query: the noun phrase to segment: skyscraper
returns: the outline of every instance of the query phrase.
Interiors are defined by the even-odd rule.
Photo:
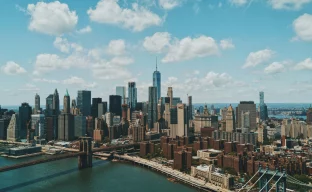
[[[80,90],[78,91],[77,102],[77,106],[80,110],[80,112],[81,112],[83,116],[87,116],[91,115],[91,91],[84,90]]]
[[[242,116],[241,118],[242,112],[250,112],[250,129],[255,129],[257,127],[256,124],[256,104],[252,101],[241,101],[237,108],[237,114],[236,112],[237,118],[237,120],[238,128],[242,128]]]
[[[156,71],[154,71],[153,76],[153,86],[156,87],[157,91],[157,102],[161,96],[161,74],[157,69],[157,57],[156,59]]]
[[[53,94],[50,94],[46,99],[46,107],[45,112],[46,116],[52,116],[53,112]]]
[[[109,98],[109,112],[114,113],[114,114],[120,116],[120,118],[122,114],[121,109],[121,96],[117,95],[110,95]]]
[[[226,132],[231,132],[235,131],[235,119],[234,110],[231,105],[230,105],[226,111],[226,115],[225,120],[226,118]]]
[[[260,115],[260,120],[264,121],[268,119],[268,115],[267,106],[264,102],[264,92],[260,92],[259,95],[260,99],[260,103],[259,105],[260,109],[260,113],[259,117]]]
[[[116,89],[116,95],[118,95],[122,97],[122,104],[126,104],[126,87],[122,86],[117,86]]]
[[[94,119],[98,117],[98,106],[101,102],[102,104],[102,98],[92,98],[92,99],[91,114],[93,118]]]
[[[128,105],[131,110],[135,110],[136,105],[137,101],[137,92],[136,83],[134,82],[129,82],[128,85]]]
[[[60,108],[59,95],[57,89],[55,89],[55,91],[53,95],[53,106],[52,104],[53,114],[57,116],[58,116],[60,112]]]
[[[149,129],[155,128],[154,127],[154,123],[156,122],[157,118],[157,88],[155,87],[149,87],[149,92],[148,109],[148,125]]]
[[[177,136],[181,137],[184,136],[188,136],[189,131],[188,114],[188,106],[187,108],[186,104],[179,103],[177,106],[178,123],[177,132]]]
[[[107,111],[107,102],[101,102],[103,103],[99,103],[98,106],[98,118],[102,118],[102,115],[105,115]]]
[[[74,117],[70,112],[70,97],[68,92],[66,89],[66,93],[64,96],[63,103],[64,101],[63,108],[64,106],[63,112],[59,115],[58,120],[58,139],[61,140],[66,141],[70,141],[74,140],[74,136],[75,132],[74,127]]]
[[[36,93],[35,97],[35,101],[34,114],[39,114],[41,109],[40,108],[40,96]]]
[[[10,141],[18,141],[20,137],[20,124],[19,115],[17,114],[13,114],[8,127],[7,130],[7,140]]]
[[[32,109],[29,105],[28,103],[22,103],[22,104],[19,108],[19,112],[20,128],[20,133],[19,135],[21,139],[26,139],[27,133],[27,125],[30,121],[31,119]]]
[[[192,96],[188,96],[188,111],[189,109],[188,113],[190,113],[188,115],[190,120],[194,119],[193,118],[193,109],[192,100]]]
[[[170,98],[170,109],[173,105],[173,92],[172,87],[168,87],[167,96],[168,97]]]

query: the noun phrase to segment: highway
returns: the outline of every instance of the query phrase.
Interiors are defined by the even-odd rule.
[[[170,167],[165,166],[161,164],[138,157],[134,156],[133,157],[126,155],[119,155],[115,154],[114,157],[134,162],[142,165],[147,166],[163,173],[183,182],[201,189],[201,190],[208,191],[228,192],[230,192],[230,190],[224,189],[222,188],[206,182],[202,180],[183,173],[177,170],[175,170]]]

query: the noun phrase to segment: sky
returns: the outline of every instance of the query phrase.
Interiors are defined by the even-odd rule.
[[[166,96],[167,88],[172,85],[174,97],[180,97],[185,103],[188,94],[193,96],[193,103],[237,103],[243,100],[259,102],[259,91],[264,91],[266,103],[312,103],[312,0],[89,0],[85,1],[69,0],[54,1],[18,0],[3,0],[0,10],[0,91],[0,105],[18,105],[24,101],[33,105],[36,92],[41,96],[41,104],[45,105],[45,98],[57,88],[62,100],[67,88],[72,99],[76,98],[78,90],[92,90],[92,97],[101,97],[105,100],[115,93],[115,86],[127,86],[128,81],[136,81],[138,90],[138,101],[148,101],[148,87],[152,85],[152,75],[156,67],[156,57],[162,80],[162,96]]]

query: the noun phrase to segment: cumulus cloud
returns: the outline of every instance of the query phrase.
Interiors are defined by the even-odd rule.
[[[120,66],[116,65],[115,66],[112,62],[102,61],[93,65],[92,68],[93,77],[97,79],[107,80],[116,79],[120,79],[131,78],[132,76],[130,72],[126,69]]]
[[[269,61],[272,57],[274,55],[274,51],[268,49],[264,49],[256,52],[251,52],[248,56],[244,65],[243,64],[243,68],[254,67],[260,64],[262,64]]]
[[[302,8],[303,6],[304,5],[312,2],[312,0],[268,0],[269,4],[271,5],[273,9],[279,9],[294,10],[298,10]]]
[[[144,48],[149,51],[151,52],[158,53],[162,52],[164,49],[170,45],[171,35],[170,33],[166,32],[156,32],[153,36],[145,37],[143,44]]]
[[[110,41],[107,49],[107,53],[111,55],[123,55],[125,52],[126,47],[125,42],[124,40],[120,39],[116,40],[112,40]]]
[[[78,52],[83,51],[83,47],[75,43],[69,43],[67,39],[66,38],[56,37],[55,41],[53,43],[54,47],[55,47],[61,51],[61,52],[65,53],[69,53],[70,51],[74,51]]]
[[[144,7],[140,6],[136,3],[132,3],[132,8],[123,8],[118,4],[118,0],[100,0],[96,5],[95,9],[90,8],[87,12],[91,20],[95,22],[101,23],[118,25],[136,32],[142,31],[147,28],[153,26],[158,26],[162,23],[162,19],[156,14]]]
[[[13,61],[8,61],[6,64],[1,67],[1,71],[6,74],[9,75],[16,75],[26,73],[27,71],[22,67],[18,64]]]
[[[232,39],[224,39],[220,41],[220,47],[224,50],[228,49],[232,49],[236,47],[235,46],[232,41]]]
[[[77,30],[77,33],[82,34],[88,33],[92,32],[92,28],[89,26],[87,26],[79,30]]]
[[[248,3],[248,0],[229,0],[230,3],[237,6],[242,6]]]
[[[293,39],[300,39],[306,41],[312,41],[312,15],[306,13],[302,15],[295,20],[294,20],[293,24],[294,32],[295,30],[297,36]]]
[[[295,66],[295,70],[312,70],[312,59],[310,58],[305,59],[304,61],[300,62]]]
[[[45,83],[58,84],[60,83],[66,85],[73,85],[78,86],[84,88],[93,88],[97,86],[97,84],[96,82],[90,83],[87,82],[82,78],[75,76],[71,76],[71,77],[60,81],[58,80],[49,79],[41,78],[34,78],[33,81],[36,82],[41,82]]]
[[[22,91],[33,91],[36,92],[41,90],[35,85],[31,84],[27,83],[29,84],[26,84],[21,88],[17,90]]]
[[[158,1],[161,8],[168,10],[170,10],[180,5],[182,5],[180,4],[184,1],[180,0],[160,0]]]
[[[168,53],[166,55],[162,60],[162,62],[166,63],[187,60],[198,57],[204,57],[214,55],[218,55],[219,53],[218,46],[215,40],[211,37],[206,36],[202,35],[201,37],[195,38],[187,37],[180,40],[176,39],[169,47]]]
[[[27,11],[30,16],[31,16],[30,21],[28,28],[29,30],[38,32],[50,35],[61,35],[65,33],[72,32],[74,29],[78,21],[78,17],[75,11],[71,11],[68,6],[68,5],[64,3],[60,3],[58,0],[54,2],[47,3],[43,2],[37,2],[37,4],[28,4]]]
[[[274,62],[268,66],[264,69],[264,72],[267,74],[275,74],[280,73],[284,71],[285,71],[285,67],[283,63],[278,62]]]

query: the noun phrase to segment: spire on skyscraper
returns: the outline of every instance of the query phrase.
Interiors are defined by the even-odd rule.
[[[157,55],[156,57],[156,72],[157,70]]]

